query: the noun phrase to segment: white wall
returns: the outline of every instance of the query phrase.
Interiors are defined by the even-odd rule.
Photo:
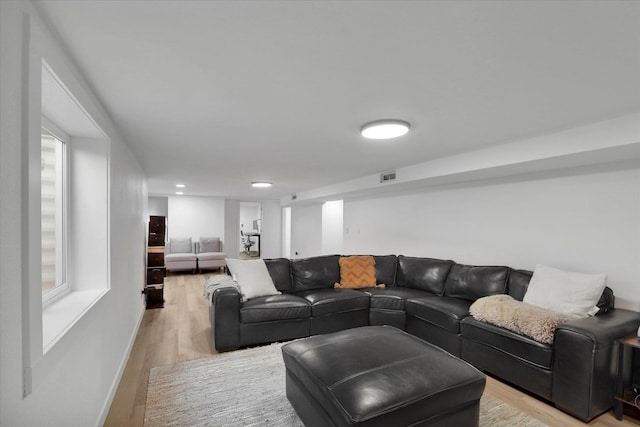
[[[177,237],[191,237],[193,241],[198,241],[200,237],[219,237],[223,242],[223,249],[226,249],[225,232],[225,202],[224,198],[188,196],[169,196],[168,201],[167,230],[168,238]]]
[[[288,258],[292,258],[291,253],[291,207],[283,207],[282,210],[282,231],[283,253],[283,257]]]
[[[322,255],[322,204],[314,204],[309,206],[296,206],[291,208],[291,258],[303,258]]]
[[[148,201],[148,215],[161,216],[168,217],[168,197],[149,196]]]
[[[102,289],[108,287],[108,230],[106,226],[108,222],[107,200],[109,146],[101,141],[84,138],[72,138],[69,154],[69,163],[70,189],[69,217],[75,226],[70,227],[69,248],[69,272],[70,286],[77,289]],[[89,229],[91,238],[87,238]],[[73,262],[73,260],[82,260],[82,262]],[[85,254],[92,254],[88,258]]]
[[[282,213],[282,209],[278,200],[270,200],[262,202],[262,215],[261,258],[275,258],[283,256]]]
[[[594,167],[522,177],[456,185],[423,191],[417,194],[344,202],[344,225],[349,231],[344,240],[345,253],[400,254],[450,259],[469,264],[507,265],[516,268],[532,269],[539,263],[573,271],[607,273],[618,307],[640,310],[640,293],[637,286],[640,273],[640,169],[605,165]]]
[[[138,162],[80,73],[46,29],[30,2],[0,1],[0,160],[0,366],[0,426],[44,425],[93,426],[101,425],[106,415],[144,312],[143,298],[140,292],[144,284],[145,242],[145,227],[147,203],[146,178]],[[109,139],[109,213],[109,291],[78,320],[54,346],[33,365],[31,351],[36,351],[31,331],[33,320],[41,316],[41,290],[30,287],[30,279],[37,273],[31,270],[31,260],[40,250],[29,243],[30,224],[27,220],[32,200],[30,188],[38,174],[28,166],[28,150],[39,137],[40,104],[38,99],[40,80],[36,70],[41,68],[41,55],[45,55],[48,62]],[[31,393],[23,399],[23,387],[26,383],[32,386]],[[25,367],[31,367],[32,381],[24,374]]]
[[[334,254],[342,254],[343,250],[343,200],[325,202],[322,206],[322,253],[327,255]]]
[[[223,251],[231,258],[237,258],[240,252],[240,239],[232,236],[239,236],[239,203],[237,200],[225,199],[225,221],[224,219],[225,235],[228,237],[224,243]]]

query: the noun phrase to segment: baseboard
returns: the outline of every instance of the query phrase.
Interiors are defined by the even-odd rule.
[[[139,330],[145,311],[144,305],[142,305],[140,311],[136,327],[131,337],[127,347],[127,350],[120,363],[117,374],[110,388],[107,399],[101,411],[96,427],[103,427],[107,417],[118,387],[123,375]]]

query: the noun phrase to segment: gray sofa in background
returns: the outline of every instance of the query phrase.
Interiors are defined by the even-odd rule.
[[[195,243],[195,249],[197,260],[197,266],[199,271],[201,272],[206,269],[215,269],[224,268],[226,265],[225,259],[228,255],[222,251],[222,241],[217,237],[201,237],[199,241]]]
[[[165,247],[165,266],[168,271],[173,271],[190,270],[195,274],[197,267],[197,258],[195,252],[195,246],[193,243],[191,238],[170,238]]]

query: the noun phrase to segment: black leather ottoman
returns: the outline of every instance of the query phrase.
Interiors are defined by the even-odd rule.
[[[288,399],[306,426],[470,426],[479,426],[479,401],[485,386],[485,376],[469,364],[436,347],[398,329],[387,326],[367,326],[303,339],[283,345],[282,349],[286,372],[286,391]]]

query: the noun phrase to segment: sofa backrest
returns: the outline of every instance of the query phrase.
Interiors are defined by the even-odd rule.
[[[283,258],[276,258],[274,259],[264,259],[268,271],[273,281],[276,288],[280,291],[285,293],[289,293],[293,291],[289,259]]]
[[[377,284],[385,284],[387,287],[394,286],[396,277],[397,265],[397,257],[394,255],[378,256],[374,255],[373,257],[375,261],[375,272]]]
[[[512,269],[510,272],[508,282],[508,294],[512,297],[517,300],[522,301],[526,292],[533,273],[532,271],[524,270],[518,270]]]
[[[436,295],[442,296],[444,293],[446,279],[454,262],[450,260],[444,260],[428,258],[409,257],[401,255],[398,258],[398,262],[396,278],[396,286],[419,289],[424,290]]]
[[[194,246],[191,238],[183,237],[173,237],[175,238],[170,238],[168,243],[165,247],[165,254],[186,253],[194,253]]]
[[[199,241],[195,242],[196,248],[196,253],[211,253],[222,252],[222,243],[218,237],[200,237]]]
[[[509,276],[509,268],[500,266],[474,266],[454,264],[451,269],[445,283],[444,290],[444,295],[447,296],[472,301],[482,297],[499,294],[505,294],[507,291],[507,280]]]
[[[333,288],[335,283],[340,281],[340,276],[339,255],[328,255],[309,258],[293,259],[290,261],[293,291],[298,292],[307,290],[327,288]]]

